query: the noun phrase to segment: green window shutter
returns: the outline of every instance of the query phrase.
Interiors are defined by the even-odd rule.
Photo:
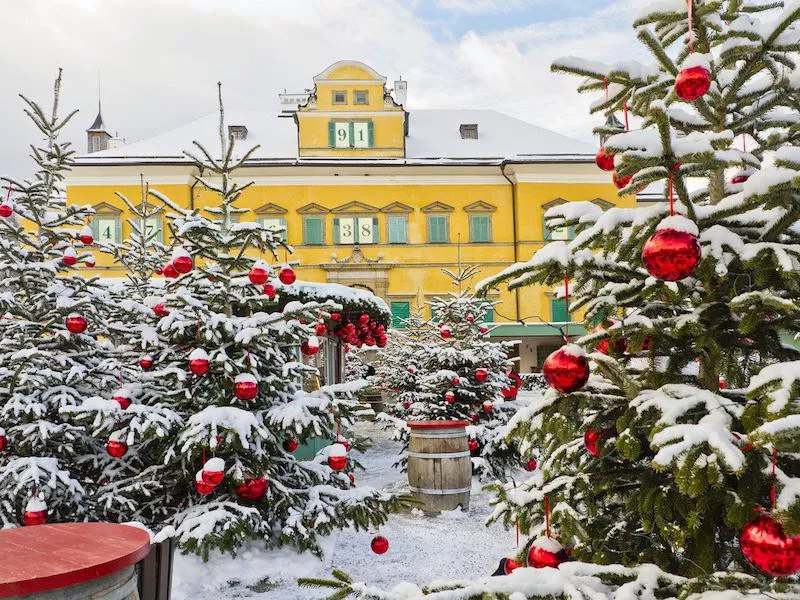
[[[285,218],[279,218],[279,223],[283,230],[281,234],[281,239],[285,242],[289,241],[288,240],[288,232],[286,220]]]
[[[377,217],[372,217],[373,231],[373,243],[378,244],[380,243],[380,234],[379,221]]]
[[[100,241],[100,236],[98,224],[98,220],[97,219],[93,219],[90,221],[90,225],[92,233],[94,240]]]
[[[568,322],[568,317],[566,307],[566,303],[564,299],[551,299],[551,322]]]
[[[492,307],[487,307],[484,314],[484,319],[483,319],[485,323],[493,323],[494,321],[494,308]]]
[[[120,218],[115,218],[116,239],[120,242],[122,241],[122,223]]]
[[[568,229],[568,237],[571,241],[575,238],[576,234],[575,227],[573,226],[569,226]]]
[[[552,233],[548,227],[543,216],[543,228],[544,240],[549,241],[552,237]]]
[[[428,233],[429,241],[433,243],[446,243],[448,239],[448,217],[445,215],[432,215],[428,217]]]
[[[368,124],[368,144],[370,148],[374,148],[374,124],[371,120]]]
[[[304,243],[308,245],[319,245],[323,244],[323,222],[322,218],[316,217],[306,217],[304,220]]]
[[[407,243],[407,221],[405,216],[390,216],[387,218],[388,230],[388,243],[395,244]]]
[[[340,218],[333,218],[333,228],[334,244],[340,244]]]
[[[335,147],[335,122],[331,120],[328,125],[328,146],[332,148]]]
[[[470,215],[470,240],[473,242],[490,242],[490,217],[487,215]]]
[[[393,328],[405,328],[405,322],[410,316],[410,302],[391,302],[392,324]]]
[[[351,120],[351,122],[349,122],[349,133],[350,147],[355,147],[355,142],[354,124]]]

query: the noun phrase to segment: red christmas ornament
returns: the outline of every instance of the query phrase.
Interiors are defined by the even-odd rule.
[[[255,478],[246,478],[243,483],[242,483],[236,487],[236,493],[241,499],[251,501],[257,500],[265,494],[269,485],[267,480],[263,477],[260,476]]]
[[[196,375],[203,375],[208,372],[210,365],[208,354],[202,348],[194,349],[189,356],[189,367],[191,372]]]
[[[610,339],[606,337],[595,346],[595,350],[605,355],[609,355]],[[614,346],[616,353],[621,354],[627,350],[627,344],[625,340],[620,338],[615,342]],[[603,331],[606,329],[601,323],[592,332],[597,333]]]
[[[477,440],[473,438],[468,440],[468,448],[470,453],[474,455],[478,450],[479,448],[479,444]]]
[[[263,286],[263,292],[270,300],[274,299],[277,294],[277,290],[273,284],[268,283]]]
[[[476,369],[474,375],[476,381],[480,383],[485,382],[488,378],[489,373],[486,369],[481,367]]]
[[[318,323],[315,327],[315,335],[320,336],[325,336],[327,333],[327,326],[323,323]]]
[[[474,323],[475,319],[475,318],[472,314],[468,314],[466,317],[466,322],[470,324]]]
[[[528,567],[539,568],[549,567],[556,568],[562,563],[569,559],[565,550],[557,540],[547,537],[540,537],[533,541],[528,553]]]
[[[719,380],[718,384],[719,386],[719,390],[723,390],[727,389],[727,385],[726,380],[722,377],[720,377]]]
[[[339,322],[343,319],[341,313],[337,312],[332,312],[330,315],[331,320],[335,322]]]
[[[444,395],[444,399],[446,403],[451,404],[452,404],[456,401],[456,397],[455,393],[451,391],[447,391]]]
[[[486,400],[482,405],[482,408],[485,413],[491,413],[493,409],[493,404],[490,400]]]
[[[527,461],[527,462],[524,467],[526,471],[532,472],[535,471],[538,465],[537,461],[533,458],[532,458]]]
[[[403,408],[407,410],[412,406],[412,403],[409,401],[407,400],[403,402]]]
[[[299,445],[299,441],[295,438],[286,438],[283,442],[283,448],[286,452],[293,453],[298,449]]]
[[[339,443],[335,443],[329,448],[328,459],[328,464],[331,469],[338,472],[344,469],[347,464],[347,450],[343,444]]]
[[[243,373],[236,376],[234,384],[234,393],[237,398],[244,400],[252,400],[258,395],[258,384],[256,378],[251,374],[247,373]]]
[[[739,538],[740,547],[745,557],[754,567],[767,574],[777,577],[791,575],[800,571],[800,536],[790,537],[786,535],[782,525],[766,515],[760,515],[745,525],[741,531]]]
[[[166,278],[178,278],[179,274],[175,266],[170,261],[163,269],[163,276]]]
[[[387,340],[387,336],[382,334],[383,335],[379,335],[376,339],[376,346],[380,348],[384,348],[387,344],[388,338]]]
[[[129,394],[124,388],[119,388],[112,396],[112,400],[118,403],[122,410],[126,410],[130,406],[131,402]]]
[[[214,491],[217,486],[208,483],[203,480],[202,474],[202,470],[197,472],[195,482],[195,487],[197,492],[204,496],[209,495]]]
[[[614,154],[607,152],[605,148],[601,147],[596,154],[596,164],[601,170],[609,172],[614,171],[615,167],[614,160]]]
[[[225,464],[223,459],[214,456],[213,458],[206,460],[201,471],[201,477],[202,481],[209,485],[216,487],[222,482],[224,478]]]
[[[440,334],[443,339],[447,339],[451,337],[452,333],[451,329],[447,326],[444,326],[440,328]]]
[[[86,267],[92,268],[96,266],[96,261],[94,255],[90,254],[85,258],[85,263]]]
[[[544,363],[542,371],[549,385],[560,392],[565,393],[571,393],[583,387],[588,380],[590,371],[587,357],[582,348],[573,344],[567,344],[549,355]]]
[[[169,311],[166,309],[164,304],[158,303],[160,304],[156,304],[153,308],[153,311],[157,317],[164,317],[168,315]]]
[[[618,175],[616,170],[615,170],[612,177],[612,180],[617,189],[622,189],[628,186],[632,179],[633,175],[629,175],[621,177]]]
[[[8,444],[8,439],[5,431],[1,426],[0,428],[0,452],[4,451],[6,448]]]
[[[77,255],[75,250],[72,246],[68,246],[63,252],[62,261],[65,265],[72,266],[76,264],[77,260]]]
[[[13,206],[4,202],[5,203],[0,204],[0,217],[6,218],[11,216],[13,212]]]
[[[44,501],[37,497],[33,497],[28,500],[23,515],[23,525],[26,526],[41,525],[46,523],[47,513],[47,506]]]
[[[106,445],[106,450],[109,455],[115,458],[120,458],[126,454],[128,450],[128,447],[126,443],[120,440],[110,439]]]
[[[452,381],[452,385],[454,386],[458,386],[460,384],[460,380],[459,377],[455,376],[457,377],[453,377]]]
[[[642,253],[642,261],[648,272],[655,278],[666,281],[677,281],[685,278],[693,274],[699,263],[701,256],[701,249],[696,235],[690,232],[665,228],[659,230],[646,241]]]
[[[89,226],[85,226],[81,231],[79,235],[79,239],[81,243],[87,246],[93,244],[94,240],[92,231]]]
[[[319,339],[315,336],[311,336],[308,340],[301,343],[300,348],[302,354],[306,356],[311,356],[315,355],[319,352],[320,346]]]
[[[508,575],[516,569],[524,566],[523,564],[517,563],[514,559],[510,558],[506,558],[503,565],[504,575]]]
[[[180,274],[184,274],[190,272],[193,267],[193,262],[189,253],[182,249],[176,249],[173,255],[172,261],[171,263],[175,270]]]
[[[479,328],[479,333],[483,335],[484,335],[488,334],[489,330],[488,326],[484,325],[481,325]]]
[[[284,285],[289,285],[293,284],[296,280],[296,276],[295,272],[291,267],[285,267],[280,270],[279,275],[279,279]]]
[[[267,280],[269,275],[267,270],[261,266],[257,264],[252,267],[249,272],[248,277],[251,283],[255,285],[260,285],[265,284]]]
[[[468,417],[470,420],[470,421],[474,423],[478,421],[478,417],[477,413],[472,412],[470,413],[469,413]]]
[[[596,457],[600,456],[598,445],[601,438],[602,432],[592,428],[588,428],[584,435],[584,444],[587,450],[592,456]]]
[[[370,318],[369,314],[365,313],[363,313],[359,316],[358,320],[359,324],[365,325],[369,323],[370,319]]]
[[[372,552],[379,555],[383,554],[387,552],[389,548],[389,542],[387,538],[383,536],[378,535],[372,539],[371,544],[371,548]]]
[[[693,66],[681,70],[678,74],[675,80],[675,92],[678,97],[686,101],[693,101],[701,97],[707,93],[711,84],[711,74],[704,66]]]
[[[742,184],[747,181],[750,177],[755,171],[751,168],[743,168],[738,171],[732,178],[730,181],[731,184]]]
[[[146,355],[142,357],[141,357],[139,361],[140,366],[143,370],[147,370],[151,368],[153,363],[153,359],[150,355]]]
[[[76,334],[83,333],[87,328],[87,323],[86,319],[82,316],[76,313],[71,313],[73,314],[68,315],[65,321],[66,329],[71,333]]]

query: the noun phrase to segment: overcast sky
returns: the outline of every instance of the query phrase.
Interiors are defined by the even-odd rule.
[[[85,132],[96,115],[99,77],[105,123],[130,143],[183,124],[215,109],[215,82],[221,79],[228,108],[275,110],[279,90],[300,91],[312,85],[312,77],[337,60],[352,59],[365,62],[387,77],[390,84],[399,75],[408,80],[408,111],[417,108],[492,108],[586,141],[600,118],[588,116],[589,99],[574,92],[577,80],[548,72],[551,60],[568,54],[606,61],[647,57],[630,30],[638,0],[0,0],[3,30],[0,45],[0,173],[26,175],[31,169],[25,145],[36,140],[36,132],[23,114],[18,92],[50,104],[50,89],[58,67],[64,67],[62,107],[80,109],[66,136],[82,154],[86,150]]]

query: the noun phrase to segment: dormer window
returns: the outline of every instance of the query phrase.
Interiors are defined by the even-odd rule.
[[[248,130],[246,126],[242,125],[229,125],[228,128],[229,136],[232,136],[234,140],[244,140],[247,138]]]
[[[332,93],[332,105],[343,105],[347,104],[347,92],[341,90],[337,91],[335,89]]]
[[[460,135],[462,139],[478,139],[478,124],[461,124],[459,128]]]
[[[368,90],[356,90],[354,93],[354,105],[368,105],[369,102],[368,97]]]

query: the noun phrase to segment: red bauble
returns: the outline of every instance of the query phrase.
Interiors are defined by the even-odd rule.
[[[300,348],[302,354],[306,356],[311,356],[315,355],[319,352],[320,348],[319,340],[315,336],[311,336],[308,340],[301,343]]]
[[[209,357],[203,349],[200,348],[193,350],[189,357],[189,367],[191,372],[196,375],[203,375],[208,372],[210,365]]]
[[[632,179],[634,175],[629,175],[622,177],[618,176],[617,171],[615,170],[612,177],[613,182],[617,189],[622,189],[628,186]]]
[[[163,269],[163,276],[166,278],[176,278],[180,275],[174,265],[170,261]]]
[[[455,376],[457,377],[453,377],[452,381],[452,385],[454,386],[458,386],[460,384],[460,380],[459,377]]]
[[[380,348],[384,348],[387,344],[388,339],[386,335],[381,334],[376,337],[376,346]]]
[[[609,355],[610,342],[610,338],[605,338],[598,343],[595,347],[595,350],[605,355]],[[622,355],[627,349],[627,344],[625,340],[621,338],[618,338],[614,345],[615,352]],[[605,327],[601,324],[596,327],[593,332],[597,333],[605,330]]]
[[[347,458],[345,454],[345,456],[328,456],[328,464],[331,469],[337,472],[343,470],[346,466],[347,462]]]
[[[129,395],[127,391],[123,389],[118,389],[112,396],[112,400],[118,403],[121,409],[124,410],[130,406],[131,402]]]
[[[331,320],[335,322],[339,322],[343,319],[341,313],[337,312],[332,312],[330,315]]]
[[[468,444],[469,453],[474,454],[478,451],[479,447],[479,444],[477,440],[473,438],[474,439],[469,439]]]
[[[25,526],[40,525],[46,523],[47,513],[47,506],[44,501],[37,497],[33,497],[27,501],[22,521]]]
[[[223,459],[215,457],[206,461],[200,473],[202,481],[209,485],[217,487],[222,482],[224,478],[225,464]]]
[[[291,267],[285,267],[280,270],[279,275],[279,279],[284,285],[289,285],[293,284],[296,280],[296,276],[295,272]]]
[[[140,366],[143,370],[147,370],[151,368],[153,363],[153,358],[149,355],[144,355],[146,356],[141,357],[139,362]]]
[[[13,207],[9,204],[5,203],[1,203],[3,204],[0,204],[0,217],[10,217],[13,212]]]
[[[707,93],[711,84],[711,76],[709,71],[703,66],[693,66],[681,70],[678,74],[675,80],[675,92],[678,97],[686,101],[693,101],[701,97]]]
[[[3,429],[1,427],[0,429],[0,452],[4,451],[6,448],[8,444],[8,439]]]
[[[383,536],[378,535],[372,539],[371,544],[371,548],[372,552],[379,555],[383,554],[387,552],[389,548],[389,542],[387,538]]]
[[[65,323],[66,327],[69,332],[74,334],[83,333],[87,328],[87,320],[82,316],[74,313],[66,317]]]
[[[456,397],[455,393],[451,391],[447,391],[444,395],[444,399],[446,403],[451,404],[452,404],[456,401]]]
[[[122,441],[112,439],[107,442],[106,446],[106,450],[109,455],[115,458],[120,458],[127,453],[128,447],[126,443]]]
[[[95,257],[91,254],[86,257],[85,261],[85,265],[90,268],[91,268],[95,267],[96,263]]]
[[[701,256],[701,250],[696,234],[667,228],[659,230],[646,241],[642,253],[642,261],[648,272],[655,278],[666,281],[677,281],[692,275],[698,266]]]
[[[470,324],[473,324],[475,320],[475,319],[474,315],[470,314],[469,313],[466,317],[466,322]]]
[[[242,499],[252,501],[257,500],[265,494],[268,488],[268,481],[263,477],[258,477],[254,478],[246,478],[244,482],[236,487],[236,494]]]
[[[596,163],[598,167],[604,171],[610,172],[614,171],[615,167],[614,160],[614,154],[606,152],[605,148],[601,147],[596,154]]]
[[[560,348],[548,356],[544,363],[542,371],[549,385],[560,392],[565,393],[571,393],[583,387],[588,380],[590,371],[587,357],[582,348],[571,343]]]
[[[528,567],[539,568],[549,567],[556,568],[562,563],[568,560],[568,555],[559,542],[552,538],[536,538],[531,546],[528,553]]]
[[[359,317],[358,320],[359,324],[364,325],[368,324],[370,320],[370,316],[366,313],[362,313]]]
[[[481,325],[479,328],[479,333],[483,334],[481,335],[486,335],[489,331],[489,330],[488,326],[484,325]]]
[[[493,403],[489,400],[487,400],[483,402],[482,408],[485,413],[489,413],[492,412],[493,408]]]
[[[202,471],[198,471],[196,475],[195,484],[196,491],[202,495],[209,495],[216,489],[217,485],[215,484],[210,484],[203,480]]]
[[[531,472],[535,471],[538,465],[537,461],[535,459],[531,458],[532,459],[529,459],[525,465],[525,470]]]
[[[800,570],[800,536],[790,537],[786,535],[781,524],[775,521],[770,516],[761,515],[746,524],[741,531],[739,538],[740,547],[745,557],[754,567],[767,574],[774,576],[785,576],[794,574]]]
[[[91,228],[87,226],[88,227],[84,227],[79,235],[79,239],[83,245],[92,245],[94,241],[93,234]]]
[[[234,386],[234,392],[237,398],[244,400],[252,400],[258,395],[258,384],[256,378],[252,375],[248,373],[244,373],[236,376]]]
[[[514,559],[510,558],[506,558],[503,564],[504,575],[508,575],[516,569],[524,566],[523,564],[517,563]]]
[[[286,452],[293,453],[298,449],[299,445],[299,441],[295,438],[286,438],[283,442],[283,448]]]
[[[263,286],[263,292],[270,300],[274,299],[277,294],[277,291],[274,285],[268,283]]]
[[[153,308],[153,313],[154,311],[155,315],[159,317],[163,317],[168,316],[169,312],[164,305],[165,304],[158,303],[160,304],[156,304]]]
[[[407,400],[403,402],[403,408],[407,410],[412,406],[412,403],[409,401]]]
[[[487,380],[489,373],[485,368],[479,368],[475,370],[474,376],[476,381],[480,383],[484,382]]]
[[[592,428],[588,428],[584,435],[584,444],[587,450],[592,456],[596,457],[600,456],[598,445],[601,438],[602,432]]]
[[[174,268],[179,274],[183,274],[187,273],[191,271],[193,267],[193,262],[191,256],[187,253],[182,253],[174,256],[171,263]]]
[[[473,413],[469,413],[468,417],[470,420],[470,421],[474,423],[478,421],[478,417],[477,413],[471,412]]]
[[[258,266],[253,266],[250,270],[248,276],[251,283],[255,285],[260,285],[265,284],[269,276],[268,272],[265,268]]]
[[[448,326],[444,326],[440,328],[440,334],[442,338],[447,339],[451,337],[452,333],[451,329]]]
[[[72,266],[76,264],[77,260],[77,255],[75,250],[72,246],[68,246],[64,251],[62,258],[62,260],[65,265]]]
[[[745,168],[740,170],[734,175],[730,181],[731,184],[742,184],[747,181],[750,177],[755,171],[750,168]]]
[[[324,323],[320,323],[315,326],[315,335],[320,336],[325,336],[328,332],[327,327]]]

